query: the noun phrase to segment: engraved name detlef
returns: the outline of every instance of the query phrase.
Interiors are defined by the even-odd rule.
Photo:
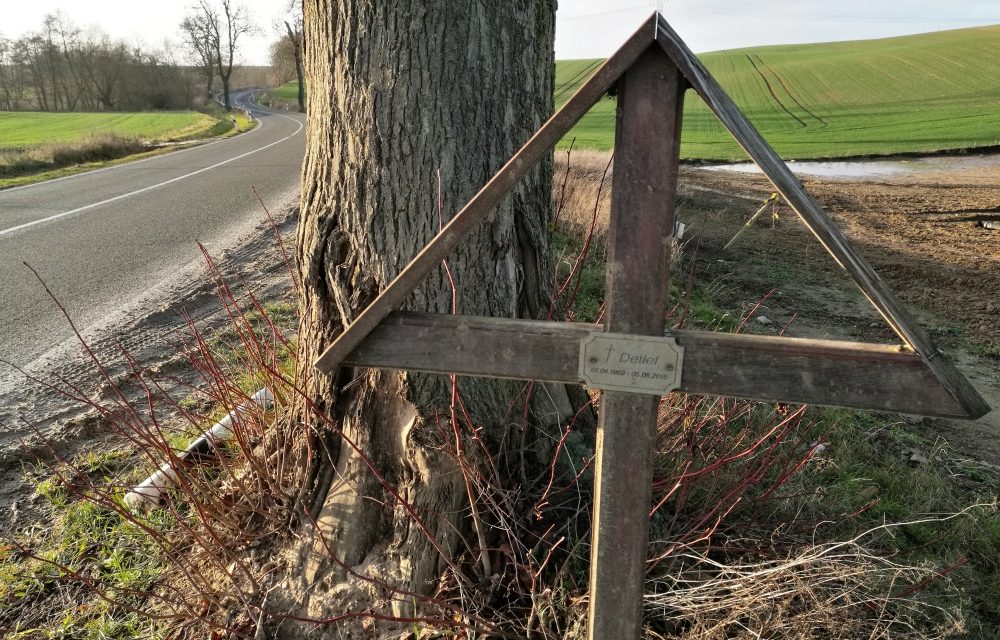
[[[684,348],[678,345],[674,337],[653,337],[595,332],[581,340],[579,372],[581,380],[590,387],[614,391],[663,395],[680,386]]]

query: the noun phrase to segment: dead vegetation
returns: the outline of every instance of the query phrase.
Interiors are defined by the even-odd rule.
[[[585,636],[593,449],[589,411],[598,410],[597,397],[558,424],[560,437],[537,455],[553,462],[517,486],[497,486],[490,464],[520,464],[531,452],[491,452],[461,407],[461,380],[451,379],[453,403],[438,416],[438,455],[449,457],[471,499],[459,552],[441,559],[445,569],[432,596],[405,591],[371,562],[351,567],[324,546],[306,497],[318,472],[316,461],[333,442],[355,446],[326,416],[313,410],[292,376],[294,347],[289,314],[256,300],[250,290],[236,293],[215,273],[222,304],[233,327],[217,337],[204,337],[193,324],[187,353],[204,380],[183,403],[171,398],[137,362],[127,386],[145,400],[136,406],[118,381],[107,380],[111,401],[93,401],[79,388],[60,389],[90,405],[137,455],[94,463],[64,458],[34,476],[57,524],[48,532],[39,526],[6,539],[0,552],[0,628],[17,639],[53,632],[63,620],[98,629],[107,637],[197,637],[242,638],[311,636],[381,638],[491,637],[580,638]],[[961,583],[978,584],[986,599],[996,586],[997,567],[989,559],[1000,537],[994,505],[996,473],[936,455],[917,467],[898,459],[898,448],[926,445],[895,433],[897,423],[885,417],[674,394],[661,403],[646,596],[646,638],[881,638],[988,637],[1000,618]],[[559,320],[600,318],[604,244],[610,187],[608,155],[575,153],[557,160],[554,233],[561,263],[551,315]],[[744,331],[755,305],[729,315],[691,272],[700,250],[697,241],[680,251],[670,324]],[[175,453],[193,436],[265,385],[281,398],[277,413],[254,411],[238,422],[235,439],[195,466],[180,463]],[[123,491],[165,460],[177,460],[181,480],[166,504],[143,515],[123,508]],[[307,537],[318,560],[341,567],[339,584],[306,584],[292,551]],[[552,420],[530,398],[546,395],[544,385],[525,385],[521,406],[511,408],[511,427],[531,429],[532,420]],[[419,528],[436,513],[418,513],[372,465],[374,479],[394,498],[385,508]],[[919,516],[985,502],[952,518]],[[108,557],[152,562],[108,570]],[[80,521],[111,523],[88,534],[70,526]],[[84,549],[66,542],[84,534]],[[970,484],[958,490],[951,485],[957,476]]]
[[[681,567],[679,573],[649,582],[646,605],[651,617],[683,631],[669,637],[686,639],[761,638],[946,638],[963,634],[966,630],[957,609],[945,609],[907,598],[887,595],[905,591],[900,585],[917,585],[941,578],[933,568],[897,564],[867,549],[863,536],[849,541],[807,545],[788,557],[775,560],[759,559],[723,563],[696,551],[682,551],[674,554]]]
[[[146,143],[136,138],[130,138],[109,134],[89,135],[80,141],[51,143],[34,146],[23,150],[9,149],[0,149],[0,177],[11,177],[86,163],[114,160],[150,150]]]

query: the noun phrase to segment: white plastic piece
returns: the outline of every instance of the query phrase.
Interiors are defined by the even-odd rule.
[[[134,510],[146,503],[153,506],[159,505],[165,491],[174,486],[178,475],[177,470],[169,460],[155,472],[130,491],[124,498],[126,506]],[[256,405],[266,410],[273,406],[274,396],[268,388],[262,388],[253,394],[248,402],[242,404],[222,418],[178,456],[182,460],[187,456],[194,444],[203,439],[207,440],[212,448],[218,443],[228,440],[233,434],[232,425],[236,414],[245,412]]]

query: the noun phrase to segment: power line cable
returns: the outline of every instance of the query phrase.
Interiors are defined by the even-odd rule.
[[[557,21],[565,21],[582,19],[610,15],[635,11],[639,9],[648,9],[649,7],[648,3],[646,4],[638,5],[612,10],[562,17],[557,14]]]
[[[582,80],[587,77],[599,66],[604,62],[604,58],[597,58],[583,68],[566,81],[558,85],[554,90],[554,99],[557,101],[565,94],[577,88]]]

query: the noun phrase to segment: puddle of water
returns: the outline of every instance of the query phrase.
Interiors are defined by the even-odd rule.
[[[1000,166],[1000,153],[986,155],[952,156],[937,156],[924,158],[891,160],[835,161],[816,162],[812,161],[792,161],[787,164],[795,174],[819,177],[856,179],[863,178],[876,178],[930,171],[957,171],[987,166]],[[707,170],[731,171],[746,173],[761,173],[761,169],[751,162],[708,166]]]

